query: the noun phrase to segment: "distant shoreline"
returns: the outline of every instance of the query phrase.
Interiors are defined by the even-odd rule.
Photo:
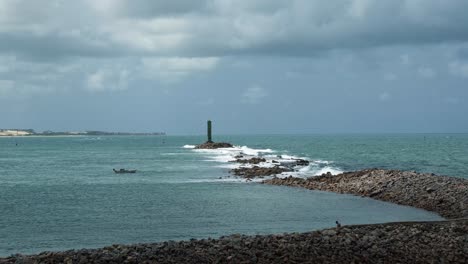
[[[112,135],[94,135],[80,134],[76,135],[72,134],[68,135],[67,134],[59,135],[48,135],[38,134],[34,134],[32,135],[21,135],[17,136],[13,135],[0,135],[0,138],[20,138],[39,137],[77,137],[96,136],[164,136],[165,134],[164,135],[158,134],[134,134],[116,135],[118,134]]]
[[[156,136],[166,135],[166,132],[150,132],[146,133],[140,132],[117,132],[95,131],[73,132],[63,132],[45,131],[41,133],[36,132],[32,129],[0,129],[0,137],[20,137],[43,136],[47,137],[54,136],[153,136],[158,135]]]

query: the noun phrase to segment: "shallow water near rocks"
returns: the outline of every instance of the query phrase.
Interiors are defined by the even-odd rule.
[[[42,251],[98,247],[118,243],[134,243],[195,238],[217,237],[234,233],[263,234],[306,231],[330,227],[338,220],[344,224],[356,224],[416,220],[440,220],[440,216],[421,210],[354,196],[245,182],[228,175],[229,167],[236,166],[228,162],[231,152],[209,152],[197,151],[183,146],[196,144],[203,141],[203,137],[148,136],[144,137],[56,137],[0,138],[0,257],[15,253],[29,254]],[[373,167],[406,169],[458,176],[467,175],[467,135],[425,135],[426,139],[412,135],[363,136],[349,135],[313,136],[225,136],[215,140],[228,141],[240,146],[239,151],[263,155],[301,157],[313,161],[310,166],[301,168],[300,175],[311,175],[326,171],[335,172]],[[112,168],[138,169],[137,174],[113,174]],[[421,147],[425,146],[425,156],[421,156]]]

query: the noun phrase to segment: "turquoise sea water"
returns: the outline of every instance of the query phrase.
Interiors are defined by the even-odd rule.
[[[230,176],[228,172],[235,164],[227,162],[236,153],[231,151],[195,151],[189,146],[202,142],[205,137],[187,136],[110,136],[106,137],[42,137],[0,138],[0,257],[15,253],[36,253],[41,251],[99,247],[116,243],[132,243],[214,237],[235,233],[256,234],[299,232],[334,226],[335,220],[350,224],[411,220],[440,220],[437,215],[421,210],[349,195],[345,195],[245,182]],[[301,169],[297,176],[315,175],[328,171],[335,173],[372,167],[403,169],[461,177],[468,177],[468,134],[402,134],[398,135],[321,135],[217,136],[216,141],[228,141],[235,144],[239,153],[307,158],[312,161],[310,166]],[[135,174],[114,174],[111,168],[133,168],[139,171]]]

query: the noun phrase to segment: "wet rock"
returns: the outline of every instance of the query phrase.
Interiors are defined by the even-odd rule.
[[[232,144],[224,142],[206,142],[202,144],[196,146],[195,149],[210,149],[227,148],[232,148],[233,146]]]
[[[298,166],[307,166],[311,163],[307,160],[301,159],[295,159],[295,164]]]
[[[234,175],[239,176],[245,178],[251,178],[268,176],[280,174],[284,172],[292,171],[290,169],[281,167],[280,166],[268,167],[263,167],[255,166],[253,167],[244,167],[232,169],[231,171]]]
[[[239,159],[239,158],[232,162],[235,162],[243,164],[258,164],[264,162],[266,162],[266,160],[265,158],[253,157],[254,158],[246,159]]]

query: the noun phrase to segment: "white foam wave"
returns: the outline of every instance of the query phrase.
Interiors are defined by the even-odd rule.
[[[193,149],[197,146],[193,145],[184,145],[183,148],[192,149]]]
[[[218,156],[209,156],[207,160],[208,161],[214,161],[224,163],[226,163],[230,161],[234,160],[234,157],[230,155],[220,155]]]
[[[319,175],[329,172],[334,175],[344,172],[337,167],[327,166],[334,162],[319,159],[315,160],[311,160],[305,157],[283,154],[276,154],[277,152],[271,149],[256,149],[245,146],[235,146],[231,148],[205,149],[194,149],[193,151],[202,154],[206,156],[206,161],[213,161],[221,164],[216,166],[216,167],[228,169],[242,168],[249,168],[254,166],[265,167],[284,166],[295,170],[291,172],[286,172],[276,176],[280,177],[286,177],[290,176],[301,177],[307,177]],[[258,164],[245,164],[234,162],[240,155],[242,159],[249,159],[255,157],[261,157],[266,159],[266,162],[262,162]],[[309,164],[305,166],[296,165],[298,160],[309,160]],[[183,147],[193,149],[195,145],[186,145]],[[266,178],[259,178],[251,181],[261,181]]]
[[[246,146],[235,146],[231,148],[206,149],[197,149],[196,151],[200,152],[213,153],[236,153],[236,155],[242,155],[257,156],[262,155],[263,157],[263,153],[273,153],[274,151],[270,149],[256,149],[250,148]],[[184,148],[192,148],[191,145],[185,145]]]
[[[343,173],[343,171],[339,169],[332,167],[327,167],[329,166],[322,168],[313,172],[313,176],[318,176],[323,174],[329,172],[333,175],[337,175],[338,174]]]
[[[246,146],[242,146],[241,148],[240,146],[241,155],[242,153],[246,155],[256,156],[260,155],[264,153],[273,153],[274,151],[270,149],[253,149]],[[235,147],[238,148],[239,150],[239,147]]]
[[[220,178],[212,179],[195,179],[184,181],[184,183],[206,183],[223,182],[243,182],[243,180],[239,178],[231,177],[229,178],[224,178],[218,179]]]
[[[307,165],[309,166],[306,166],[302,168],[299,169],[298,172],[303,173],[307,173],[311,171],[312,170],[312,166],[311,165]]]
[[[303,157],[295,156],[291,155],[287,155],[283,154],[284,155],[268,155],[265,157],[271,158],[276,160],[280,159],[278,160],[291,160],[305,158]]]
[[[329,164],[334,162],[323,160],[313,160],[312,162],[316,163],[317,164]]]
[[[104,139],[100,137],[82,137],[77,140],[84,141],[100,141]]]

